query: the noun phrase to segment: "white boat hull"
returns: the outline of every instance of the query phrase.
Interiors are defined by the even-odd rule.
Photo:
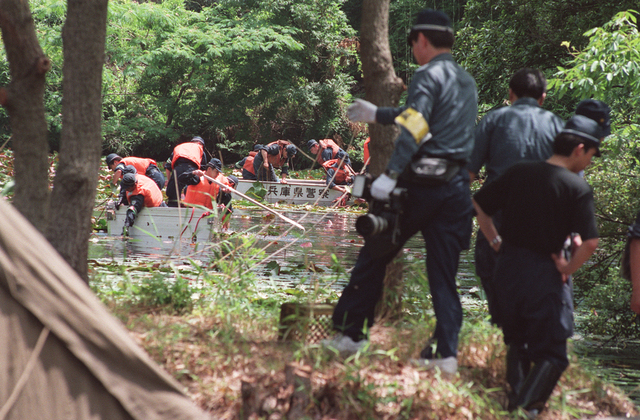
[[[205,210],[195,208],[157,207],[153,208],[144,208],[137,216],[133,227],[129,228],[128,236],[132,239],[144,239],[155,238],[161,241],[174,241],[181,238],[195,242],[211,241],[212,233],[219,228],[219,217],[212,213],[211,216],[204,216]],[[107,203],[107,224],[108,234],[112,236],[122,236],[126,214],[126,207],[122,206],[118,211]]]

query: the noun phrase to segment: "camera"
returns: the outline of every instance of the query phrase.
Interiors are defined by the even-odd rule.
[[[396,239],[400,232],[399,226],[400,218],[403,212],[403,208],[407,193],[406,189],[402,188],[396,188],[391,192],[389,201],[385,201],[374,199],[371,195],[370,189],[373,181],[370,175],[357,175],[355,178],[352,193],[356,197],[365,199],[369,201],[369,212],[365,215],[357,217],[355,226],[358,233],[366,239],[384,234],[390,235],[392,245],[396,245]]]

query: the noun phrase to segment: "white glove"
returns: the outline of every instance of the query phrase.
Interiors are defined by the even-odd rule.
[[[355,99],[354,103],[349,106],[347,110],[347,116],[351,121],[355,122],[359,122],[376,123],[376,116],[377,106],[367,101],[360,99]]]
[[[381,174],[371,185],[371,194],[375,199],[385,201],[389,199],[391,193],[394,189],[398,181],[389,177],[385,174]]]

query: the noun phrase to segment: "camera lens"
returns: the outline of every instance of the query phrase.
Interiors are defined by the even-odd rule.
[[[388,225],[388,222],[385,218],[371,214],[367,214],[357,218],[355,226],[358,233],[364,237],[375,235],[379,234],[387,229]]]

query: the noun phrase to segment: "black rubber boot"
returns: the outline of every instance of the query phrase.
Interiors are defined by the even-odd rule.
[[[517,399],[521,388],[531,368],[531,364],[525,346],[510,345],[508,348],[506,358],[506,377],[507,381],[510,386],[510,391],[508,395],[508,410],[513,412],[517,407]]]
[[[529,414],[529,418],[535,418],[544,408],[547,401],[559,379],[563,371],[549,361],[545,360],[534,365],[523,383],[518,396],[516,406],[525,409]]]

